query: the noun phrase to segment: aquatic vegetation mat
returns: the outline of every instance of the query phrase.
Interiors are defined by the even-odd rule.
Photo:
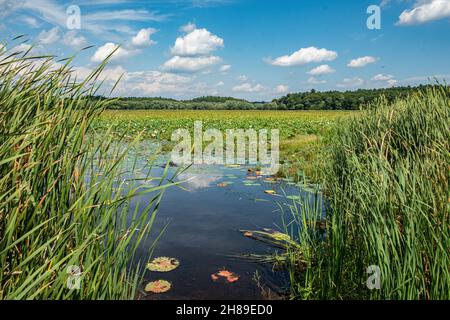
[[[152,261],[147,264],[147,269],[154,272],[169,272],[177,268],[180,264],[179,260],[175,258],[165,257],[159,257],[152,260]]]
[[[159,294],[160,293],[164,293],[170,290],[171,288],[171,283],[165,280],[156,280],[158,281],[149,282],[145,287],[145,291],[147,292]]]

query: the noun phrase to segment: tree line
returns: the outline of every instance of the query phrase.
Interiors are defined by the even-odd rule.
[[[109,109],[122,109],[135,110],[139,109],[172,110],[357,110],[364,107],[378,98],[383,96],[389,103],[432,85],[421,85],[417,87],[398,87],[378,89],[361,89],[354,91],[321,91],[312,90],[308,92],[295,93],[291,93],[269,102],[252,102],[231,97],[227,97],[207,96],[195,98],[191,100],[180,100],[158,97],[153,98],[141,97],[123,97],[109,100]]]

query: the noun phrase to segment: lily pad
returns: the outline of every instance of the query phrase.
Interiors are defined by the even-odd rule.
[[[180,263],[178,259],[174,258],[166,257],[158,257],[153,260],[147,264],[147,268],[151,271],[158,272],[167,272],[171,271],[175,269],[179,266]]]
[[[225,181],[227,182],[224,182],[217,184],[217,186],[223,188],[233,184],[235,183],[230,181]]]
[[[239,280],[240,276],[232,272],[225,269],[223,269],[218,272],[211,275],[211,279],[214,281],[218,281],[222,279],[223,280],[228,283],[233,283]]]
[[[245,186],[259,186],[262,184],[256,183],[244,183]]]
[[[148,283],[145,287],[145,291],[147,292],[156,293],[163,293],[169,291],[171,288],[171,283],[165,280],[159,280]]]

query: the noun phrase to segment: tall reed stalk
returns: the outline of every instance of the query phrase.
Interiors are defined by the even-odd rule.
[[[391,104],[381,99],[356,118],[339,124],[330,145],[328,164],[324,170],[324,194],[326,198],[326,210],[323,222],[321,216],[321,206],[305,200],[293,204],[290,211],[294,217],[286,229],[296,240],[296,245],[287,245],[287,265],[291,276],[290,293],[292,298],[305,299],[450,299],[450,211],[449,207],[450,151],[450,91],[447,86],[432,87]],[[318,224],[326,225],[324,233],[317,228]],[[380,287],[376,289],[376,275],[379,275]],[[367,285],[368,280],[375,288],[370,289]]]
[[[128,151],[115,148],[107,133],[97,137],[91,128],[92,121],[105,109],[105,101],[88,98],[98,90],[97,82],[106,62],[102,64],[82,82],[75,78],[70,60],[56,62],[52,57],[37,57],[28,52],[13,52],[4,48],[0,56],[0,299],[135,299],[141,280],[141,268],[135,259],[135,252],[140,242],[148,236],[164,189],[163,176],[157,187],[131,186],[125,183],[123,168],[120,164]],[[154,192],[154,199],[139,209],[131,210],[129,204],[132,197],[144,192]]]

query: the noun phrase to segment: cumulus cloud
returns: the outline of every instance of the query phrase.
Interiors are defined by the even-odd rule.
[[[157,71],[142,71],[138,72],[126,73],[126,83],[130,91],[138,92],[138,95],[152,95],[164,93],[172,93],[188,91],[187,84],[191,83],[191,78],[175,74]]]
[[[190,57],[174,56],[163,64],[162,68],[167,71],[180,72],[194,72],[202,70],[221,62],[221,58],[216,56],[210,56]]]
[[[344,88],[349,88],[362,86],[364,84],[364,80],[363,79],[358,77],[353,77],[355,78],[345,78],[342,82],[337,84],[337,87]]]
[[[378,85],[384,85],[393,86],[397,85],[398,82],[395,78],[394,80],[394,76],[389,74],[385,75],[386,74],[378,74],[374,76],[369,80],[376,82],[375,83]]]
[[[347,65],[348,67],[353,68],[361,68],[373,63],[374,63],[378,60],[376,57],[368,56],[363,56],[365,57],[361,57],[351,60]]]
[[[72,30],[67,32],[64,36],[63,41],[64,44],[76,50],[82,49],[82,48],[87,46],[89,44],[88,43],[85,37],[81,36],[77,36],[76,30]]]
[[[180,28],[180,30],[186,34],[177,38],[174,45],[171,49],[172,58],[171,58],[163,64],[161,68],[166,71],[175,72],[194,72],[201,71],[205,74],[212,72],[206,69],[223,61],[220,57],[212,55],[213,52],[224,46],[224,40],[205,29],[199,29],[193,24],[191,23]],[[231,68],[231,65],[222,65],[219,69],[220,72],[225,73]]]
[[[403,11],[399,17],[397,25],[407,25],[422,24],[431,21],[438,20],[444,18],[450,17],[450,0],[429,0],[427,1],[417,1],[413,9]]]
[[[192,84],[192,78],[171,73],[153,70],[145,71],[129,72],[121,66],[118,65],[114,67],[108,67],[103,70],[99,77],[100,80],[105,81],[101,89],[105,94],[109,94],[109,91],[116,82],[121,79],[113,94],[118,96],[122,95],[151,96],[165,94],[184,94],[188,92],[200,91],[198,85]],[[94,70],[89,68],[77,66],[73,68],[73,74],[79,80],[83,80]],[[207,90],[207,88],[201,88]]]
[[[59,31],[59,27],[55,27],[47,31],[45,30],[44,30],[38,35],[37,40],[40,44],[47,45],[52,44],[56,42],[60,39]]]
[[[234,92],[242,92],[251,93],[260,92],[266,89],[265,88],[265,87],[260,84],[257,84],[253,85],[250,83],[244,83],[233,87],[232,90]]]
[[[232,66],[230,65],[222,65],[219,70],[220,72],[225,73],[229,71],[230,70]]]
[[[287,67],[294,66],[304,65],[310,63],[316,63],[326,61],[331,61],[336,59],[338,55],[337,52],[325,49],[326,48],[307,47],[309,48],[303,48],[297,51],[290,55],[281,56],[273,60],[266,58],[267,62],[275,66]]]
[[[155,41],[151,39],[151,36],[157,32],[157,30],[153,28],[148,28],[144,29],[141,29],[137,34],[137,35],[132,38],[132,44],[137,47],[151,46],[152,45],[156,43]]]
[[[325,84],[327,82],[324,80],[320,80],[314,77],[309,77],[311,78],[308,78],[307,82],[308,84],[317,85]]]
[[[390,86],[396,86],[398,83],[398,81],[394,79],[391,79],[387,81],[387,84]]]
[[[205,29],[194,29],[187,34],[181,37],[177,38],[174,45],[171,50],[172,55],[177,56],[188,56],[207,55],[220,48],[224,46],[224,40]]]
[[[130,50],[120,47],[119,48],[117,44],[110,42],[109,42],[98,48],[97,50],[91,58],[91,61],[96,62],[101,62],[105,60],[112,52],[114,52],[110,58],[110,61],[118,60],[121,59],[135,55],[138,52],[135,50]]]
[[[189,23],[185,25],[181,27],[180,26],[180,31],[185,33],[189,33],[195,30],[196,29],[196,25],[193,23]]]
[[[280,94],[288,92],[289,88],[288,86],[284,85],[278,85],[275,89],[276,93],[279,93]]]
[[[321,75],[326,74],[333,73],[336,71],[333,69],[328,65],[324,64],[325,65],[321,65],[315,68],[314,68],[307,73],[314,76],[317,75]]]
[[[386,81],[390,80],[394,78],[393,75],[386,75],[382,74],[378,74],[371,78],[372,81]]]
[[[245,82],[248,81],[248,77],[245,75],[241,75],[237,77],[237,80],[241,82]]]

